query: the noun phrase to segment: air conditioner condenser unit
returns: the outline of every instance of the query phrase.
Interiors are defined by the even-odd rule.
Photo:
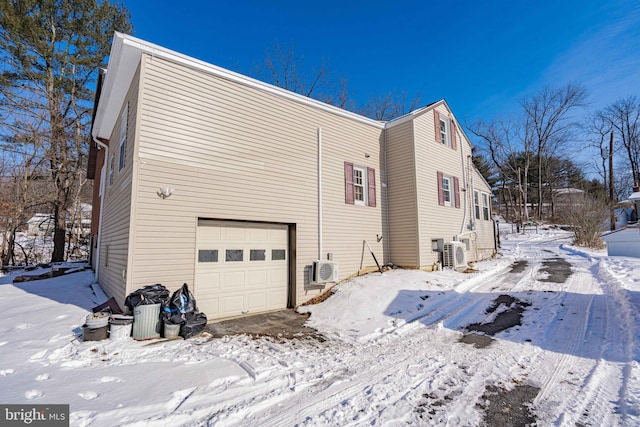
[[[460,269],[464,269],[467,267],[466,254],[465,249],[466,245],[463,242],[453,241],[444,244],[443,253],[443,267],[447,268]]]
[[[338,265],[332,261],[328,261],[318,260],[313,262],[311,274],[311,283],[316,284],[321,284],[329,282],[333,282],[337,281],[338,277]]]

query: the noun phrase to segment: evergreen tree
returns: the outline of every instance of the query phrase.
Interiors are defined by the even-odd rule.
[[[113,31],[132,33],[129,13],[122,4],[112,4],[107,0],[3,0],[0,4],[0,101],[0,127],[4,141],[10,141],[18,149],[26,147],[24,129],[29,129],[31,139],[35,130],[40,141],[39,154],[45,159],[51,180],[49,201],[55,221],[53,261],[64,261],[66,214],[84,177],[83,165],[88,146],[92,104],[98,67],[103,66],[110,49]]]

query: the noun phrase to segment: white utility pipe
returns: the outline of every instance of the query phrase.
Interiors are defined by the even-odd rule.
[[[103,169],[108,166],[109,146],[99,141],[96,136],[92,136],[93,141],[100,146],[105,149],[105,153],[103,165],[100,174],[101,179],[100,186],[100,205],[99,220],[97,238],[97,244],[95,268],[95,273],[96,281],[98,280],[98,276],[100,263],[100,257],[102,228],[104,207],[105,189],[105,182],[107,178],[107,174],[102,175]]]
[[[468,186],[465,169],[465,163],[464,148],[464,142],[461,138],[460,143],[461,162],[463,177],[463,185],[465,186],[464,190],[465,194],[464,201],[464,214],[460,234],[464,233],[467,217],[467,208]]]
[[[322,129],[318,127],[317,131],[318,147],[318,191],[318,260],[323,260],[323,233],[322,226],[323,222],[322,205]]]

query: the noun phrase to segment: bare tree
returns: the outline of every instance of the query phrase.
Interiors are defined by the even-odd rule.
[[[322,59],[319,65],[310,67],[306,64],[304,56],[297,54],[293,43],[286,47],[276,43],[273,47],[267,50],[263,62],[255,67],[254,75],[258,78],[279,87],[371,118],[375,120],[390,120],[407,113],[419,107],[420,101],[420,95],[410,98],[406,92],[397,93],[392,91],[385,95],[372,95],[364,107],[358,107],[349,94],[347,80],[341,77],[335,77],[331,71],[327,61]]]
[[[634,96],[616,101],[604,109],[602,113],[603,117],[607,120],[615,132],[621,145],[621,149],[625,151],[628,163],[626,165],[629,169],[633,182],[640,182],[640,100]]]
[[[526,138],[530,139],[536,150],[538,173],[538,195],[537,218],[542,220],[543,188],[543,166],[545,157],[552,157],[561,146],[570,140],[572,132],[577,125],[571,114],[576,108],[587,106],[587,92],[583,86],[571,84],[558,88],[545,87],[537,94],[520,102],[525,114],[525,126]]]
[[[346,103],[346,81],[342,79],[335,81],[331,78],[327,61],[322,59],[319,65],[308,69],[304,63],[304,56],[297,54],[292,43],[287,48],[277,43],[266,51],[264,62],[256,67],[255,73],[257,77],[274,85],[299,94],[321,100],[333,96],[338,102]]]
[[[47,162],[51,186],[50,199],[55,225],[52,261],[64,261],[66,213],[73,200],[78,177],[82,176],[83,156],[87,139],[93,93],[92,86],[97,70],[109,53],[113,31],[131,32],[128,13],[122,4],[112,4],[107,0],[99,2],[76,0],[10,0],[0,2],[0,55],[3,65],[0,72],[0,115],[10,111],[33,125],[39,117],[43,119],[37,128]],[[22,133],[18,128],[14,139],[18,144]],[[4,124],[16,123],[15,119],[5,119]]]
[[[531,140],[525,132],[526,128],[521,127],[519,119],[510,118],[499,118],[489,122],[479,120],[473,125],[468,127],[471,132],[483,141],[489,153],[489,157],[499,172],[499,182],[501,189],[500,193],[507,212],[506,216],[510,218],[509,207],[515,212],[518,222],[528,221],[528,180],[532,154]],[[514,188],[517,194],[511,193]]]
[[[418,94],[411,99],[405,91],[398,93],[392,91],[385,95],[377,96],[371,96],[365,106],[358,111],[362,115],[369,117],[375,120],[390,120],[399,117],[416,109],[420,106],[421,98]]]

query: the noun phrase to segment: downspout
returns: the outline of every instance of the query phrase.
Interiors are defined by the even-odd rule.
[[[387,239],[383,241],[383,254],[387,251],[387,259],[382,262],[391,262],[391,258],[390,231],[389,208],[388,193],[388,180],[387,157],[387,129],[386,124],[383,130],[383,150],[384,172],[384,177],[385,181],[381,183],[384,194],[385,213],[386,236],[383,230],[383,239]],[[388,250],[384,251],[385,246]]]
[[[322,130],[320,127],[317,129],[318,151],[317,155],[318,159],[318,172],[317,170],[318,178],[318,260],[323,260],[323,231],[322,226],[323,222],[322,205]]]
[[[467,218],[467,203],[468,193],[467,189],[468,185],[467,181],[466,172],[464,152],[463,146],[463,142],[461,139],[460,145],[461,161],[463,177],[463,182],[465,187],[464,190],[465,194],[464,201],[464,214],[460,232],[459,236],[463,234],[465,229]]]
[[[104,206],[105,190],[105,182],[107,177],[106,172],[103,180],[102,171],[101,170],[100,195],[100,208],[99,217],[97,245],[96,256],[95,273],[96,281],[98,280],[98,277],[100,262],[101,242]],[[100,141],[96,137],[92,135],[93,141],[99,146],[105,149],[105,153],[103,165],[103,170],[108,164],[109,146],[105,144]]]

